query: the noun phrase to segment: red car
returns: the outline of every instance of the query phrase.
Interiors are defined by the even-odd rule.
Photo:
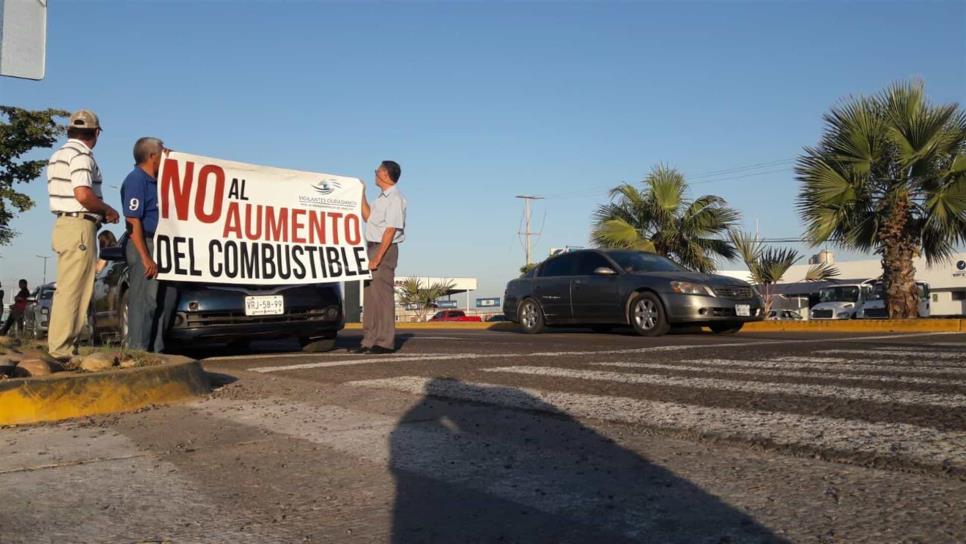
[[[429,320],[433,322],[444,321],[467,322],[481,322],[482,320],[480,316],[467,316],[464,311],[458,310],[442,310],[444,311],[439,311]]]

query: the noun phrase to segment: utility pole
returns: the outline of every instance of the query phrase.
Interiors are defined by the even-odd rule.
[[[50,257],[48,256],[36,255],[36,257],[43,259],[44,263],[43,274],[43,281],[42,285],[46,285],[46,277],[47,265],[47,261]]]
[[[531,195],[516,195],[515,198],[524,200],[524,230],[517,234],[525,237],[525,244],[526,264],[530,265],[532,261],[532,256],[531,237],[541,233],[532,232],[531,227],[531,201],[536,200],[542,200],[544,197]]]

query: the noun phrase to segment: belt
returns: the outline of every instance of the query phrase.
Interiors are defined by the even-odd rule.
[[[59,217],[71,217],[84,219],[94,223],[100,225],[103,219],[98,215],[90,213],[82,212],[54,212]]]
[[[367,247],[371,248],[372,247],[377,247],[381,245],[381,242],[367,242]],[[389,245],[397,245],[397,242],[393,242]]]

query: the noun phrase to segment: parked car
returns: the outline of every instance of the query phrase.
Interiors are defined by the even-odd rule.
[[[829,319],[833,320],[852,319],[859,317],[863,306],[872,296],[873,289],[871,279],[861,283],[853,284],[841,284],[823,288],[819,292],[819,303],[810,308],[810,319],[819,320]]]
[[[860,310],[856,315],[860,318],[874,318],[883,319],[888,318],[888,313],[885,302],[885,295],[884,284],[880,281],[876,281],[873,285],[872,294],[864,302]],[[928,283],[922,282],[916,282],[918,294],[918,313],[919,317],[929,317],[931,309],[930,298],[930,287]]]
[[[770,310],[767,315],[766,320],[802,320],[803,316],[796,311],[792,310]]]
[[[38,339],[45,337],[48,330],[54,293],[56,289],[56,282],[53,282],[37,287],[30,296],[28,300],[28,305],[24,313],[25,329],[33,338]]]
[[[589,325],[599,332],[620,325],[631,325],[639,335],[656,336],[668,332],[672,325],[680,324],[709,326],[714,333],[731,333],[739,331],[745,322],[764,319],[762,301],[750,284],[735,278],[689,271],[663,257],[649,253],[627,250],[579,250],[551,257],[523,276],[508,283],[504,299],[504,314],[521,325],[525,332],[538,333],[553,325]]]
[[[458,310],[443,310],[437,312],[429,321],[433,322],[444,321],[467,322],[481,322],[482,320],[480,316],[467,316],[464,311]]]
[[[337,284],[311,284],[268,286],[213,284],[181,282],[175,284],[179,293],[173,322],[166,333],[166,344],[177,346],[220,343],[244,344],[251,340],[295,337],[306,351],[322,351],[334,348],[336,335],[344,326],[344,314],[341,292]],[[128,270],[122,247],[101,249],[101,257],[110,263],[96,276],[93,306],[94,332],[101,338],[109,337],[122,342],[127,336]]]
[[[501,314],[490,315],[486,320],[488,322],[506,322],[510,320],[505,316],[506,315]]]

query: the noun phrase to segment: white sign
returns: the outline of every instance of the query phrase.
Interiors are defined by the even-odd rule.
[[[0,0],[0,76],[7,76],[39,80],[44,78],[45,71],[46,22],[47,0]]]
[[[361,207],[363,182],[356,178],[267,167],[173,152],[164,159],[158,179],[159,224],[155,236],[156,259],[160,280],[265,285],[357,281],[371,278],[362,230]],[[258,300],[256,313],[277,311],[272,303]]]

